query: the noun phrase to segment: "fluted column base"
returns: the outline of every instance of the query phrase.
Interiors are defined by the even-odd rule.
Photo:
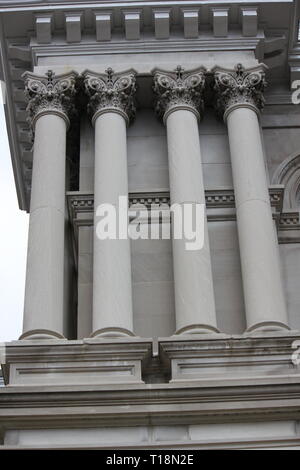
[[[107,328],[102,328],[97,330],[91,334],[90,338],[97,337],[110,337],[108,338],[117,337],[122,337],[135,336],[133,332],[129,330],[124,328],[114,327],[105,327]]]
[[[35,330],[30,330],[25,332],[20,336],[19,340],[25,340],[23,339],[30,340],[41,340],[61,339],[65,339],[65,337],[61,334],[57,332],[45,329],[33,329]]]
[[[202,334],[219,333],[220,331],[215,327],[211,325],[201,324],[196,324],[194,325],[190,325],[183,327],[179,329],[175,332],[175,335],[196,334]]]
[[[264,321],[252,325],[245,330],[245,333],[254,332],[252,333],[258,332],[279,331],[283,331],[290,330],[290,327],[286,324],[282,322],[276,321]]]
[[[105,340],[94,338],[86,338],[81,340],[71,341],[64,339],[53,341],[16,341],[6,344],[5,381],[7,385],[27,387],[44,386],[71,386],[71,390],[79,386],[95,385],[99,386],[117,384],[143,384],[142,373],[143,366],[148,363],[152,352],[152,340],[147,338],[135,338],[114,340],[109,338]]]

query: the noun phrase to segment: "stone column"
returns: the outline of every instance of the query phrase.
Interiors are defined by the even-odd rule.
[[[134,118],[135,112],[134,104],[135,82],[135,71],[129,71],[122,74],[116,74],[109,68],[105,74],[98,74],[86,71],[84,75],[85,90],[89,98],[88,111],[95,129],[94,221],[93,285],[93,331],[92,336],[133,336],[131,262],[130,239],[99,239],[97,232],[97,225],[100,220],[96,210],[103,204],[109,204],[115,207],[118,218],[119,196],[128,196],[127,153],[127,146],[126,125]]]
[[[288,329],[286,308],[281,277],[281,272],[277,236],[272,216],[259,120],[259,111],[263,106],[263,92],[266,85],[264,64],[247,70],[239,63],[234,71],[215,68],[215,78],[216,104],[217,109],[227,123],[231,157],[240,250],[244,294],[248,331]]]
[[[198,123],[202,109],[202,95],[205,81],[203,69],[188,73],[183,73],[183,69],[178,66],[175,72],[154,71],[154,91],[157,97],[156,111],[163,120],[167,128],[170,190],[171,204],[178,204],[183,208],[187,203],[192,204],[195,209],[196,204],[205,204],[205,199],[202,170]],[[204,333],[217,332],[214,296],[209,243],[206,214],[203,221],[204,225],[204,246],[200,249],[190,251],[186,249],[186,239],[180,239],[172,238],[174,274],[176,319],[176,334]]]
[[[27,97],[29,118],[34,134],[33,162],[27,264],[25,294],[23,334],[20,339],[63,338],[64,242],[65,206],[66,131],[70,123],[69,119],[70,114],[74,112],[73,99],[75,92],[75,73],[56,76],[50,70],[44,78],[30,73],[25,72],[25,93]]]

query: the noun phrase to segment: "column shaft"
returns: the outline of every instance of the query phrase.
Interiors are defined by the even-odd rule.
[[[216,332],[216,317],[208,235],[206,213],[203,222],[204,224],[204,246],[199,250],[187,251],[186,246],[186,240],[172,239],[173,252],[176,320],[177,333],[198,333],[211,330]],[[196,203],[205,204],[201,157],[197,116],[189,110],[175,110],[169,114],[166,120],[168,147],[170,188],[171,200],[172,204]]]
[[[99,240],[97,236],[97,217],[96,212],[99,205],[109,203],[116,207],[116,215],[120,196],[128,196],[127,157],[126,123],[124,117],[115,112],[107,112],[98,116],[95,122],[95,161],[94,202],[95,209],[94,220],[95,225],[94,236],[93,295],[93,335],[103,334],[112,335],[132,334],[133,327],[132,306],[131,259],[129,238],[123,240],[115,239]]]
[[[84,72],[84,81],[86,93],[89,97],[88,110],[95,128],[95,164],[94,187],[94,241],[93,264],[93,329],[92,336],[133,336],[133,328],[131,265],[130,241],[128,237],[128,217],[127,206],[125,209],[127,217],[125,221],[126,227],[123,227],[123,237],[119,237],[119,196],[128,197],[127,154],[127,143],[126,126],[135,115],[134,98],[135,88],[135,71],[131,70],[121,74],[115,74],[109,67],[103,75],[88,71]],[[117,220],[116,225],[116,236],[113,240],[110,236],[101,238],[98,229],[106,214],[98,212],[102,205],[109,205],[114,207]],[[124,222],[124,212],[122,218]]]
[[[23,331],[26,337],[41,337],[54,336],[63,337],[63,296],[64,282],[63,275],[64,253],[65,194],[66,121],[58,115],[46,114],[36,119],[35,132],[31,197],[25,295]]]
[[[34,131],[34,145],[28,247],[24,310],[24,317],[23,334],[20,339],[27,338],[63,338],[64,314],[63,310],[64,300],[64,241],[65,207],[66,149],[66,137],[67,127],[70,123],[69,116],[75,113],[74,102],[76,72],[56,76],[50,69],[45,76],[37,76],[29,72],[25,72],[25,92],[28,102],[27,109],[29,120]]]
[[[197,221],[197,230],[204,230],[204,243],[202,247],[191,250],[187,249],[187,239],[186,234],[180,240],[175,233],[175,228],[173,222],[173,237],[172,241],[176,321],[176,334],[204,333],[217,332],[214,296],[205,202],[198,124],[198,120],[203,106],[203,101],[202,97],[205,83],[204,69],[199,69],[192,72],[185,72],[179,65],[174,72],[154,71],[154,90],[157,97],[156,112],[162,118],[167,128],[168,151],[171,204],[179,204],[182,208],[188,204],[195,209],[197,205],[204,205],[204,217],[201,221]],[[186,222],[184,210],[184,217],[182,221],[184,226]]]
[[[260,328],[287,328],[287,317],[282,282],[277,237],[272,217],[260,130],[257,114],[251,107],[237,107],[228,113],[227,120],[236,205],[239,241],[246,313],[248,330]]]

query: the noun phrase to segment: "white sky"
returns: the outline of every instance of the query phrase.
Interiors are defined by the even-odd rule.
[[[28,214],[20,210],[18,206],[16,191],[7,136],[2,98],[0,92],[0,212],[1,216],[0,243],[0,341],[8,341],[18,339],[22,331],[22,324],[24,293],[28,224]]]

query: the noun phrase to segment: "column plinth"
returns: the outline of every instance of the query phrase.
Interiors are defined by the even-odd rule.
[[[73,99],[75,92],[75,73],[56,76],[50,70],[44,78],[25,72],[25,91],[28,101],[27,109],[34,134],[33,162],[28,247],[25,293],[23,334],[20,339],[48,339],[63,338],[64,252],[65,200],[66,131],[70,123],[69,117],[74,112]]]
[[[216,106],[219,113],[223,115],[227,124],[235,195],[238,233],[245,305],[248,332],[288,329],[286,308],[281,277],[281,272],[277,236],[270,203],[261,134],[258,117],[259,111],[263,106],[263,92],[266,85],[263,65],[246,70],[239,63],[233,71],[215,68],[215,90],[217,94]]]
[[[97,214],[97,209],[104,204],[109,204],[115,207],[118,216],[119,196],[128,196],[127,147],[126,125],[133,119],[135,112],[134,104],[135,82],[135,71],[129,71],[122,74],[114,74],[112,70],[108,69],[106,75],[93,73],[88,71],[84,73],[85,88],[89,98],[88,110],[95,129],[95,165],[94,188],[94,242],[93,265],[93,330],[92,337],[99,336],[108,337],[133,336],[132,289],[130,239],[99,239],[97,232],[97,225],[99,218]]]
[[[154,71],[154,88],[157,98],[156,112],[163,120],[167,129],[170,190],[171,204],[178,204],[182,206],[186,204],[205,204],[205,200],[198,126],[198,121],[202,108],[202,96],[204,85],[204,71],[200,69],[189,73],[184,73],[180,66],[173,72]],[[193,334],[217,332],[215,307],[206,213],[204,213],[204,241],[204,246],[200,249],[190,251],[186,249],[186,240],[172,238],[174,276],[176,323],[176,334]]]

